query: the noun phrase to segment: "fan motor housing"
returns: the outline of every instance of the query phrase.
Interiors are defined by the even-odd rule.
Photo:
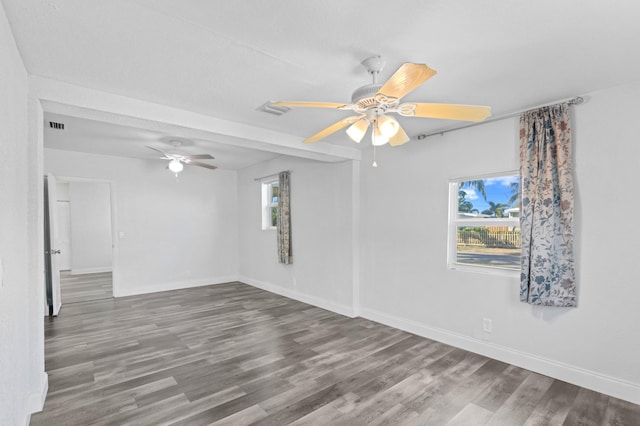
[[[355,90],[352,95],[351,103],[356,105],[362,109],[366,109],[369,107],[376,105],[375,95],[382,86],[381,84],[370,84],[361,87]]]

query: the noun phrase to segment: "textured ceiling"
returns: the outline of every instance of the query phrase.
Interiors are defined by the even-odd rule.
[[[494,116],[637,80],[640,73],[640,54],[638,50],[640,3],[631,0],[608,3],[590,0],[546,0],[532,1],[494,0],[486,3],[475,0],[440,1],[410,0],[395,2],[379,0],[270,0],[228,1],[114,0],[2,0],[29,73],[86,87],[167,105],[305,138],[348,114],[344,111],[297,109],[279,117],[256,111],[257,107],[270,100],[350,102],[351,91],[371,81],[360,61],[373,54],[381,54],[388,61],[380,80],[388,78],[404,61],[426,63],[439,73],[403,100],[490,105]],[[461,124],[450,120],[399,118],[410,136],[446,129]],[[341,131],[323,143],[352,144]]]

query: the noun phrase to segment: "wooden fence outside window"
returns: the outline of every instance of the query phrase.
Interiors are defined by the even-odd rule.
[[[475,246],[510,248],[521,248],[521,235],[519,230],[509,231],[496,231],[485,229],[459,229],[457,233],[457,244]]]

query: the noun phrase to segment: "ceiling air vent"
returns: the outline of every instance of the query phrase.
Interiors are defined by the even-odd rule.
[[[280,116],[284,114],[290,110],[288,107],[274,106],[272,101],[269,101],[257,108],[257,110],[265,112],[271,114],[275,115]]]
[[[51,121],[49,122],[50,128],[60,130],[64,130],[64,123],[53,122]]]

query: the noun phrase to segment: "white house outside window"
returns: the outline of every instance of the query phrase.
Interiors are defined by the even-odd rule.
[[[450,189],[448,265],[451,269],[514,275],[520,270],[521,243],[520,236],[519,209],[520,193],[518,172],[505,173],[452,179],[449,184]]]

